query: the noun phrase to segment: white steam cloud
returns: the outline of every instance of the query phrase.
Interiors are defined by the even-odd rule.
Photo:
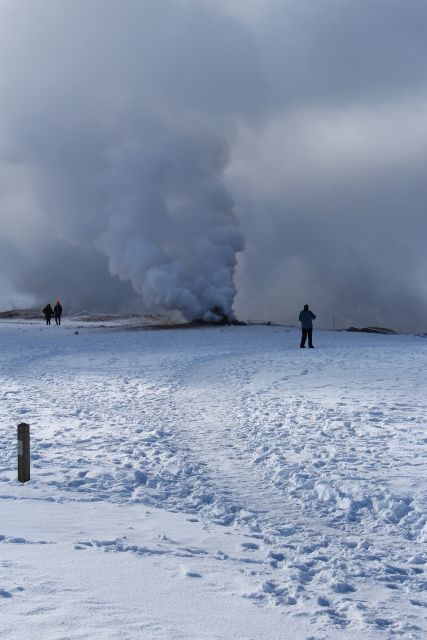
[[[200,132],[193,138],[172,132],[164,144],[151,140],[151,145],[132,144],[123,146],[112,155],[107,181],[112,197],[107,203],[106,229],[96,241],[96,246],[108,256],[110,272],[123,280],[130,280],[135,291],[142,295],[148,307],[179,310],[186,319],[212,321],[235,317],[232,306],[236,292],[233,276],[236,265],[236,253],[242,249],[242,238],[234,212],[234,204],[223,183],[222,172],[228,155],[225,144]],[[157,131],[165,132],[158,126]]]
[[[130,284],[149,309],[178,310],[188,320],[216,321],[234,318],[236,254],[244,247],[232,197],[225,186],[223,172],[229,161],[229,142],[223,132],[224,119],[201,118],[199,109],[192,113],[195,101],[207,102],[216,93],[209,88],[210,79],[202,76],[203,63],[190,60],[185,41],[176,43],[162,12],[168,8],[181,37],[200,31],[204,14],[192,3],[186,8],[178,2],[166,2],[155,9],[150,2],[74,2],[69,14],[62,15],[57,3],[24,3],[29,13],[24,22],[22,12],[7,2],[2,11],[20,37],[7,43],[16,60],[15,76],[3,81],[6,95],[15,97],[2,109],[4,128],[3,167],[15,167],[16,191],[29,192],[33,211],[40,217],[44,234],[32,236],[27,265],[37,250],[41,267],[37,272],[46,292],[56,278],[45,266],[49,262],[53,272],[62,273],[55,288],[62,291],[70,307],[70,292],[75,294],[75,305],[99,306],[99,272],[89,264],[84,270],[94,289],[92,300],[75,292],[82,283],[69,249],[74,249],[74,262],[91,259],[96,252],[106,257],[110,275]],[[16,217],[28,218],[28,211],[11,212],[5,199],[1,210],[12,237],[21,236]],[[27,268],[15,262],[13,280],[29,290],[38,288]],[[75,286],[65,287],[64,270],[71,268],[76,275]],[[117,282],[103,304],[117,307]],[[99,32],[91,24],[97,12],[106,19]],[[199,74],[200,95],[193,96],[193,74]],[[27,168],[20,176],[16,167]],[[61,257],[54,255],[62,244]],[[54,24],[56,36],[49,30]]]

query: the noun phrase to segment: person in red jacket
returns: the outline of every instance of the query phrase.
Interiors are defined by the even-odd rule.
[[[61,323],[62,307],[59,300],[57,300],[56,304],[53,310],[54,315],[55,319],[56,325],[60,325]]]

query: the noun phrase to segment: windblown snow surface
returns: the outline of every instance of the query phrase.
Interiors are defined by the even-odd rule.
[[[140,332],[118,327],[78,326],[67,320],[61,327],[19,322],[0,324],[1,425],[0,456],[0,637],[6,639],[171,639],[224,640],[362,638],[424,638],[427,631],[426,554],[427,381],[425,376],[427,341],[424,337],[316,332],[316,350],[298,349],[298,330],[279,327],[234,327]],[[32,480],[24,485],[16,481],[16,424],[25,420],[32,426]]]

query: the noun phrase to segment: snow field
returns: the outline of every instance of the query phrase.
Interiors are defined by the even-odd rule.
[[[316,351],[298,350],[298,332],[274,327],[235,327],[200,330],[145,331],[81,328],[77,336],[71,323],[59,328],[34,324],[0,324],[2,395],[0,414],[5,435],[0,443],[0,503],[4,517],[0,524],[0,551],[8,549],[0,575],[0,604],[10,638],[20,638],[16,621],[27,605],[28,586],[22,586],[23,566],[30,564],[34,575],[43,570],[52,610],[46,612],[42,588],[30,594],[42,612],[43,625],[51,625],[52,637],[282,638],[385,637],[422,638],[426,631],[426,477],[427,455],[425,366],[427,343],[423,337],[368,335],[316,332]],[[135,577],[134,590],[119,586],[133,604],[131,608],[104,585],[97,607],[95,583],[84,591],[88,607],[76,596],[84,577],[69,567],[93,565],[114,583],[117,570],[116,556]],[[32,481],[24,486],[16,483],[16,423],[25,420],[32,425]],[[149,588],[138,576],[138,561],[150,572]],[[217,625],[220,611],[230,622],[207,632],[208,620]],[[64,606],[74,621],[63,626]],[[48,513],[64,523],[58,530]],[[143,594],[144,608],[134,593]],[[177,587],[171,595],[167,583]]]

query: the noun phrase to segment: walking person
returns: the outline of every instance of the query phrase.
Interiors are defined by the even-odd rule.
[[[51,324],[51,319],[54,314],[54,312],[50,303],[48,303],[42,311],[42,312],[45,316],[47,326]]]
[[[57,300],[56,304],[53,311],[55,319],[56,325],[60,325],[61,323],[62,307],[59,300]]]
[[[316,315],[309,309],[309,305],[305,304],[303,309],[299,315],[299,320],[301,323],[301,327],[302,331],[301,338],[300,348],[305,348],[306,340],[308,336],[308,342],[309,348],[313,348],[312,337],[313,325],[312,320],[316,319]]]

